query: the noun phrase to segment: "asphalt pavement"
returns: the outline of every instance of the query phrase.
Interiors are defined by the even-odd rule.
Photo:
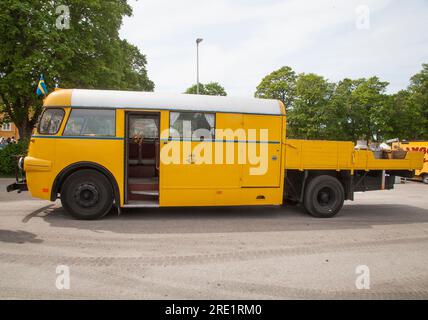
[[[358,193],[354,202],[346,202],[341,212],[333,219],[318,219],[310,217],[299,206],[273,207],[179,208],[125,210],[120,217],[114,212],[99,221],[74,221],[63,209],[60,203],[32,199],[28,193],[5,193],[5,187],[12,179],[0,179],[0,298],[11,299],[202,299],[428,299],[428,185],[412,182],[397,185],[395,190]]]

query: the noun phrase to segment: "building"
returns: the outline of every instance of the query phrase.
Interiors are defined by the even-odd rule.
[[[3,122],[0,126],[0,138],[2,137],[4,138],[15,137],[15,139],[18,139],[19,137],[19,133],[18,129],[14,123],[10,122]],[[2,119],[3,115],[0,114],[0,120]]]

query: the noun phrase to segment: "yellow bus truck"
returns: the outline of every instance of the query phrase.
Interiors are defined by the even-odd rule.
[[[27,156],[19,159],[18,165],[26,177],[8,186],[8,191],[29,190],[33,197],[54,201],[60,197],[63,207],[74,217],[80,219],[100,219],[114,207],[120,212],[122,208],[135,208],[184,206],[220,206],[279,205],[298,202],[302,204],[308,213],[316,217],[333,217],[341,208],[345,200],[353,200],[354,191],[392,189],[395,176],[410,177],[423,166],[423,154],[409,151],[403,159],[377,159],[369,150],[355,150],[353,142],[291,140],[286,138],[286,117],[284,105],[280,101],[265,99],[248,99],[179,94],[171,95],[153,93],[101,90],[59,89],[47,96],[44,102],[44,110],[31,138]]]
[[[420,179],[426,184],[428,184],[428,141],[401,141],[403,142],[394,143],[393,145],[393,149],[399,149],[397,148],[403,149],[407,151],[417,152],[421,152],[424,156],[424,164],[422,169],[420,170],[416,170],[415,175],[416,179]]]

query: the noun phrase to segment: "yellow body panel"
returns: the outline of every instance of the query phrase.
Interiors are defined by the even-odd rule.
[[[180,151],[180,159],[185,160],[178,164],[161,162],[160,169],[160,206],[193,206],[278,204],[282,203],[281,164],[281,144],[282,116],[277,116],[232,114],[216,113],[216,130],[241,130],[253,129],[260,130],[261,128],[269,130],[269,135],[265,140],[260,142],[260,136],[254,136],[254,141],[250,141],[239,134],[230,136],[226,131],[223,136],[218,132],[215,141],[167,141],[167,137],[161,137],[161,147],[171,150],[177,147]],[[253,164],[246,164],[238,158],[250,149],[259,154],[262,146],[268,148],[268,171],[262,175],[249,175],[250,169],[258,166]],[[232,159],[226,156],[233,153]],[[274,155],[276,160],[270,158]],[[271,141],[276,143],[269,145]]]
[[[240,188],[228,189],[220,188],[196,189],[171,189],[167,191],[161,189],[161,194],[163,194],[160,206],[224,206],[247,205],[280,205],[282,202],[283,193],[281,188]]]
[[[310,169],[315,170],[363,170],[367,171],[372,170],[416,170],[421,169],[423,155],[419,152],[408,152],[405,159],[375,159],[373,152],[366,150],[354,150],[354,146],[352,142],[331,141],[303,140],[294,140],[290,139],[286,141],[286,150],[285,154],[286,168],[291,169],[306,170]]]
[[[352,154],[354,147],[353,142],[320,141],[314,140],[296,140],[286,139],[285,166],[288,169],[308,170],[317,170],[321,169],[332,170],[350,170],[352,167]]]
[[[274,116],[248,115],[244,115],[244,128],[246,131],[251,130],[255,130],[255,137],[248,137],[249,142],[247,145],[247,155],[254,154],[256,159],[263,154],[266,162],[265,164],[266,170],[262,170],[263,164],[261,163],[261,169],[257,170],[249,161],[243,165],[242,178],[242,186],[249,187],[256,187],[260,186],[265,187],[280,187],[281,154],[282,130],[282,117]],[[261,137],[261,130],[267,130],[267,137]],[[257,171],[264,174],[255,174],[250,170]]]
[[[124,179],[124,140],[84,139],[77,139],[61,139],[56,145],[55,155],[54,176],[59,173],[63,169],[72,164],[79,162],[90,162],[98,164],[102,166],[112,173],[118,184],[121,199],[124,199],[123,185]]]
[[[33,197],[49,200],[50,196],[51,187],[56,175],[52,169],[54,160],[56,139],[52,138],[50,139],[46,138],[46,139],[31,138],[29,145],[28,155],[25,159],[24,166],[28,188]],[[40,167],[40,164],[43,164],[42,171]]]
[[[62,137],[62,133],[65,127],[66,122],[70,113],[70,108],[64,108],[65,114],[60,129],[56,135],[42,135],[36,130],[30,141],[29,151],[24,163],[24,168],[29,189],[33,197],[41,198],[46,200],[50,199],[51,191],[54,181],[58,174],[65,168],[70,165],[80,162],[90,162],[98,164],[104,167],[111,172],[116,179],[118,185],[122,206],[124,197],[124,131],[124,110],[116,110],[116,138],[112,139],[99,139],[80,137],[73,138],[67,137]]]
[[[71,106],[71,100],[72,90],[70,89],[56,89],[56,90],[48,95],[44,100],[44,106],[47,107],[67,107]]]

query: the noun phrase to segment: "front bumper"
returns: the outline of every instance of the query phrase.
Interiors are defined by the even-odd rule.
[[[17,181],[14,183],[7,186],[7,192],[11,192],[17,190],[18,190],[18,194],[19,193],[23,191],[28,191],[28,187],[26,181],[27,180],[20,180],[22,181]]]
[[[17,190],[19,194],[23,191],[28,191],[28,188],[25,176],[24,167],[24,156],[16,156],[14,157],[18,159],[17,164],[15,167],[15,174],[16,182],[11,184],[7,186],[7,192],[11,192]],[[19,178],[21,175],[22,179]]]

